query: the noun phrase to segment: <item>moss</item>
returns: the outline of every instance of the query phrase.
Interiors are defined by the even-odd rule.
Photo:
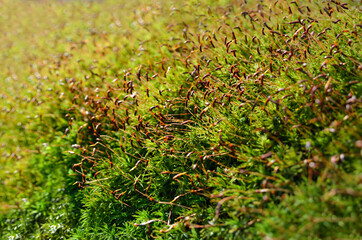
[[[150,2],[141,0],[127,3],[107,0],[58,2],[50,1],[3,1],[0,22],[12,22],[11,26],[2,23],[0,40],[7,49],[0,57],[1,99],[0,141],[4,150],[1,160],[0,178],[4,184],[0,186],[1,216],[0,233],[4,238],[109,239],[280,239],[359,238],[359,214],[361,137],[360,30],[361,13],[354,0],[344,4],[333,1],[313,2],[262,1],[243,3],[219,1],[179,2],[160,1]]]

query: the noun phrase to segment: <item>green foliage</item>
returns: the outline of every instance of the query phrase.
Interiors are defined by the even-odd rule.
[[[266,213],[264,221],[260,222],[256,227],[264,237],[270,238],[287,239],[311,239],[315,238],[322,239],[340,239],[338,238],[359,239],[361,232],[360,214],[361,202],[360,195],[361,187],[358,183],[359,175],[348,175],[343,173],[339,176],[334,176],[324,182],[319,182],[316,184],[303,184],[294,190],[295,195],[286,197],[281,204],[273,208],[271,212]]]
[[[41,154],[32,155],[30,166],[36,166],[32,178],[26,179],[32,187],[33,194],[28,196],[19,200],[23,202],[20,208],[13,211],[7,215],[2,215],[1,228],[3,237],[11,239],[26,238],[36,239],[65,238],[71,234],[73,230],[73,226],[77,224],[78,219],[80,215],[80,203],[76,197],[78,189],[72,186],[77,177],[73,174],[69,175],[68,171],[71,167],[75,160],[73,156],[63,154],[74,137],[70,135],[65,138],[58,137],[53,141],[51,145],[45,146],[41,149]]]
[[[205,1],[138,1],[126,3],[115,1],[75,1],[65,2],[41,1],[29,2],[8,0],[3,3],[0,22],[9,21],[12,12],[19,11],[22,18],[14,20],[14,28],[2,27],[0,32],[8,33],[0,38],[9,49],[1,55],[0,76],[5,86],[1,93],[0,140],[4,147],[0,177],[3,184],[0,188],[1,213],[0,235],[12,239],[273,239],[360,238],[360,226],[361,114],[361,13],[357,1],[350,1],[346,4],[335,1]],[[48,24],[42,18],[52,19]]]

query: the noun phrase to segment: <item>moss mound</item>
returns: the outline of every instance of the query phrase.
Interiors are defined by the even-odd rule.
[[[1,54],[1,80],[4,84],[0,100],[4,107],[1,113],[0,136],[4,151],[1,160],[2,201],[0,232],[4,239],[256,239],[356,239],[361,237],[361,117],[361,10],[357,1],[254,1],[164,1],[124,3],[109,0],[56,2],[46,1],[4,1],[0,22],[11,21],[15,26],[4,26],[0,31],[7,34],[1,37],[8,50]],[[20,14],[16,20],[11,15],[16,12]]]

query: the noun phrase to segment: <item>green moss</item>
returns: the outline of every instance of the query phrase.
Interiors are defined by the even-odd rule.
[[[348,6],[334,1],[312,2],[263,1],[239,3],[232,1],[139,1],[124,3],[117,1],[8,1],[1,2],[0,15],[0,41],[5,50],[0,54],[0,83],[4,86],[1,90],[0,137],[3,153],[0,159],[0,194],[1,212],[0,235],[5,239],[152,239],[308,239],[359,238],[361,132],[361,54],[360,27],[361,13],[356,1],[348,1]]]

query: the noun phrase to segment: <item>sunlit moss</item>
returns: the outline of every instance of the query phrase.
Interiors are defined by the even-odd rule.
[[[105,1],[9,1],[1,2],[0,17],[0,41],[5,50],[0,55],[1,106],[0,136],[3,152],[1,159],[1,235],[9,238],[140,239],[176,239],[309,238],[358,237],[359,222],[358,207],[361,187],[355,183],[359,173],[361,152],[361,98],[360,11],[355,0],[346,4],[335,1],[316,2],[304,1],[187,1],[137,1],[133,2]]]

